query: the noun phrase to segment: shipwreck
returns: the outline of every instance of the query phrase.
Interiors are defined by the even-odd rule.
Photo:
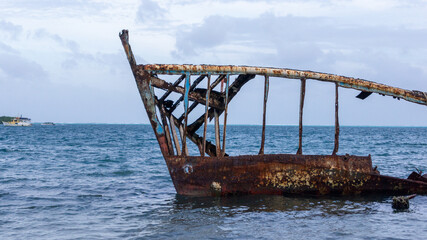
[[[239,194],[309,194],[317,195],[336,194],[344,195],[361,194],[427,194],[427,176],[414,171],[407,179],[403,179],[381,175],[372,165],[371,156],[337,155],[339,144],[338,92],[339,87],[354,89],[362,92],[357,97],[363,99],[374,93],[390,96],[423,105],[427,105],[427,92],[411,91],[365,80],[331,74],[282,68],[275,68],[240,66],[152,64],[137,65],[129,41],[128,31],[124,30],[119,34],[143,103],[177,193],[182,195],[197,196],[211,196]],[[299,146],[296,154],[264,154],[266,114],[270,77],[293,79],[301,81],[299,117]],[[229,156],[226,152],[227,116],[229,104],[246,83],[255,78],[256,74],[264,77],[263,122],[259,154],[253,155]],[[304,155],[302,151],[303,111],[306,80],[329,82],[335,85],[335,134],[334,147],[330,155]],[[215,132],[215,142],[206,141],[207,123],[214,120]],[[206,112],[190,123],[189,116],[198,105],[203,105]],[[188,140],[192,141],[197,147],[200,154],[190,157],[187,144]],[[176,81],[170,82],[159,77],[168,75],[177,75]],[[172,92],[181,95],[177,100],[167,99]],[[175,111],[181,102],[185,110],[180,115]],[[156,96],[154,88],[163,90],[161,96]],[[214,90],[220,83],[225,85],[221,91]],[[197,86],[204,80],[208,81],[206,87]],[[203,135],[195,133],[203,126]],[[223,114],[223,125],[219,124],[219,118]]]

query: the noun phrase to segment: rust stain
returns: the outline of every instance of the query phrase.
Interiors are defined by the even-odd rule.
[[[178,194],[196,196],[211,196],[241,194],[312,194],[316,195],[337,194],[342,195],[365,194],[427,194],[427,176],[414,172],[406,179],[402,179],[381,175],[377,169],[372,167],[372,161],[370,156],[337,155],[339,142],[338,101],[338,87],[350,88],[367,92],[373,92],[420,104],[427,105],[427,92],[411,91],[361,79],[324,73],[291,69],[238,66],[157,64],[137,65],[129,43],[128,30],[123,30],[120,36],[125,52],[136,81],[137,86],[149,120],[161,150],[176,190]],[[266,113],[269,84],[269,77],[301,79],[299,138],[299,146],[297,154],[264,154]],[[265,77],[264,89],[263,126],[259,155],[229,156],[226,152],[226,124],[228,105],[246,83],[255,78],[256,74]],[[302,155],[302,117],[305,93],[305,84],[307,79],[330,82],[335,84],[335,138],[334,149],[331,155]],[[215,144],[206,140],[206,124],[215,117]],[[191,140],[199,150],[201,156],[187,156],[186,139]],[[205,106],[205,112],[191,123],[189,115],[199,103]],[[173,84],[157,77],[163,74],[180,76]],[[218,119],[221,114],[225,114],[223,127],[222,150]],[[184,101],[184,113],[179,117],[173,114],[180,101]],[[226,87],[225,91],[216,91],[215,87],[226,79]],[[197,85],[208,75],[206,88],[197,88]],[[182,95],[178,100],[167,99],[172,92]],[[154,88],[166,91],[160,98],[155,93]],[[205,125],[202,138],[196,133],[202,125]],[[190,75],[199,76],[190,87]],[[210,80],[212,75],[218,75],[217,79],[211,85]],[[181,142],[179,142],[176,128],[180,130]],[[179,85],[185,79],[185,87]],[[194,101],[189,108],[189,101]]]
[[[282,68],[263,68],[247,66],[206,65],[189,65],[167,64],[148,64],[146,65],[138,65],[139,69],[150,72],[155,72],[161,74],[176,74],[184,72],[192,72],[195,74],[222,74],[227,73],[236,75],[241,74],[247,74],[264,75],[274,77],[278,77],[296,79],[301,79],[301,78],[338,83],[340,87],[349,88],[382,94],[404,99],[408,101],[424,105],[427,105],[427,93],[425,92],[414,90],[413,91],[390,86],[362,79],[349,77],[326,73]]]

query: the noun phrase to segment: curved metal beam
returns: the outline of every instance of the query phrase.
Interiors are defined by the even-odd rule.
[[[310,79],[336,83],[341,87],[354,89],[368,92],[372,92],[404,99],[408,101],[424,105],[427,105],[427,92],[424,92],[415,90],[413,91],[390,86],[362,79],[342,76],[333,74],[309,71],[281,68],[243,66],[221,65],[187,65],[165,64],[148,64],[146,65],[138,65],[137,68],[150,72],[161,74],[182,74],[186,72],[193,74],[229,74],[233,75],[244,74],[252,74],[295,79]]]

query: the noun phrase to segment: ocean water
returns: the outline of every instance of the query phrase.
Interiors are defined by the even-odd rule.
[[[151,128],[147,125],[111,125],[65,124],[67,125],[45,126],[36,125],[26,128],[16,128],[0,126],[0,239],[231,239],[427,239],[427,196],[418,196],[411,200],[409,210],[397,212],[391,208],[391,197],[381,196],[357,197],[295,197],[273,196],[246,196],[215,198],[191,198],[177,195]],[[406,178],[415,169],[427,171],[427,128],[357,127],[341,127],[340,154],[372,155],[373,162],[383,174]],[[258,153],[259,148],[261,126],[228,126],[227,137],[227,152],[233,155]],[[265,153],[296,153],[299,129],[293,126],[267,126]],[[303,150],[304,154],[330,154],[333,148],[334,127],[304,127]],[[210,127],[209,137],[214,136]]]

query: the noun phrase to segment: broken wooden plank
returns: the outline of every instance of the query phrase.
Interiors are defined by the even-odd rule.
[[[160,116],[162,120],[163,125],[165,132],[165,134],[170,155],[174,155],[174,153],[173,146],[169,129],[169,126],[166,117],[166,111],[164,107],[159,101],[155,101],[160,112]]]
[[[182,145],[183,143],[182,149],[182,153],[180,154],[187,156],[189,156],[188,148],[186,143],[187,142],[183,140],[186,139],[186,134],[184,133],[184,129],[182,124],[177,124],[180,134]],[[176,125],[176,122],[175,123]]]
[[[181,150],[177,134],[176,129],[175,123],[172,117],[172,115],[169,116],[169,121],[171,126],[172,134],[176,150],[177,150],[177,155],[181,155]]]
[[[195,80],[191,86],[189,86],[189,91],[192,92],[195,87],[204,79],[206,75],[202,75],[200,76]],[[172,113],[184,98],[183,94],[177,101],[175,101],[174,105],[171,107],[170,112]],[[188,108],[187,109],[188,111]]]
[[[219,120],[219,116],[217,111],[215,110],[214,109],[215,123],[215,132],[216,148],[216,156],[221,156],[221,152],[220,139]]]
[[[235,80],[230,86],[229,93],[228,102],[230,102],[234,97],[247,82],[255,77],[256,76],[251,74],[249,75],[239,75]],[[203,124],[204,120],[204,114],[203,114],[189,126],[189,132],[193,133],[197,131]],[[214,116],[214,110],[216,109],[212,108],[212,106],[210,102],[209,104],[211,107],[208,114],[210,121]],[[221,108],[217,108],[218,110],[218,115],[222,114],[223,109]],[[211,95],[213,92],[212,90]]]
[[[185,89],[183,87],[179,86],[174,87],[169,83],[159,78],[152,76],[150,76],[150,81],[152,86],[162,89],[169,90],[180,94],[184,94],[185,93]],[[193,92],[189,92],[189,99],[196,101],[204,105],[206,104],[206,101],[205,96],[197,92],[191,91]],[[211,98],[209,102],[209,105],[214,108],[223,109],[224,105],[221,101],[215,98]]]
[[[222,79],[226,77],[226,75],[220,75],[212,84],[210,88],[213,89],[220,83]],[[193,102],[191,106],[190,106],[188,110],[188,114],[190,114],[195,108],[200,103],[196,102]],[[183,122],[182,121],[184,117],[184,114],[183,114],[178,118],[179,122]],[[218,97],[217,98],[218,100]]]
[[[178,86],[182,81],[184,78],[185,80],[185,76],[187,75],[183,74],[171,85],[174,87]],[[172,92],[171,90],[167,90],[163,96],[158,100],[161,102],[163,102]]]
[[[360,99],[363,100],[365,99],[372,94],[372,92],[361,91],[361,92],[355,97]]]

